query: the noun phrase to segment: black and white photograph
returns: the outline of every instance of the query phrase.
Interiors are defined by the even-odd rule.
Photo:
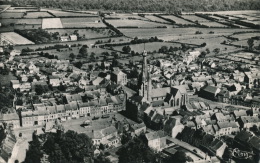
[[[260,163],[260,0],[0,0],[0,163]]]

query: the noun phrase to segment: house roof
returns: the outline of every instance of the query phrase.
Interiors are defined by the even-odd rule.
[[[207,85],[209,86],[206,86],[202,88],[201,89],[207,92],[215,94],[218,88],[213,86]]]
[[[148,141],[156,139],[159,139],[165,137],[164,132],[160,130],[160,131],[151,132],[146,134],[145,135]]]

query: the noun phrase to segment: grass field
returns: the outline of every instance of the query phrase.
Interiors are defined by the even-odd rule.
[[[22,18],[22,17],[24,13],[22,12],[16,12],[18,13],[14,12],[3,12],[5,13],[1,13],[0,18]]]
[[[127,27],[125,26],[130,27],[128,26],[133,27],[138,27],[143,28],[141,27],[145,28],[143,27],[148,28],[153,28],[161,26],[165,26],[166,25],[162,24],[146,21],[138,20],[131,20],[127,19],[123,20],[111,20],[107,19],[106,21],[116,27]]]
[[[178,24],[194,24],[178,17],[171,15],[162,15],[162,17],[173,20],[174,21]]]
[[[54,28],[63,28],[63,26],[61,22],[60,18],[45,18],[43,19],[42,20],[42,27],[43,29]]]
[[[112,35],[112,33],[116,34],[114,32],[110,30],[111,31],[109,34],[109,29],[100,29],[96,30],[88,29],[77,29],[77,33],[78,33],[80,37],[81,36],[85,35],[85,38],[88,39],[93,38],[108,37]],[[69,34],[67,35],[69,35],[74,33],[75,29],[48,29],[50,30],[46,30],[50,33],[60,32],[58,33],[61,35]]]
[[[175,43],[159,42],[154,42],[152,43],[146,43],[145,45],[145,49],[150,52],[157,51],[163,46],[164,46],[171,47],[169,46],[176,47],[181,47],[181,44]],[[132,50],[139,53],[142,52],[143,52],[144,48],[144,44],[133,44],[135,45],[130,45],[131,49]],[[123,46],[114,46],[114,48],[115,50],[122,51]]]
[[[47,12],[27,12],[27,14],[23,17],[26,18],[33,18],[48,17],[54,17],[52,15]]]

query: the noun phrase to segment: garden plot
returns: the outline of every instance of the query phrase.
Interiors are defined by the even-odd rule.
[[[63,26],[61,22],[60,18],[43,18],[42,21],[42,29],[58,28],[63,28]]]

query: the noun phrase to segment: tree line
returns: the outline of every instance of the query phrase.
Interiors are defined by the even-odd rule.
[[[57,8],[68,10],[87,10],[92,9],[105,10],[122,11],[147,12],[158,11],[168,13],[176,13],[176,11],[206,11],[229,10],[255,10],[260,9],[260,0],[249,0],[245,1],[237,0],[198,0],[194,1],[186,0],[163,0],[165,1],[157,0],[152,1],[148,0],[115,0],[72,0],[74,1],[68,0],[59,0],[61,1],[51,0],[46,1],[38,0],[22,0],[24,1],[16,0],[12,0],[8,2],[1,2],[4,3],[8,3],[17,6],[33,5],[38,7]]]

